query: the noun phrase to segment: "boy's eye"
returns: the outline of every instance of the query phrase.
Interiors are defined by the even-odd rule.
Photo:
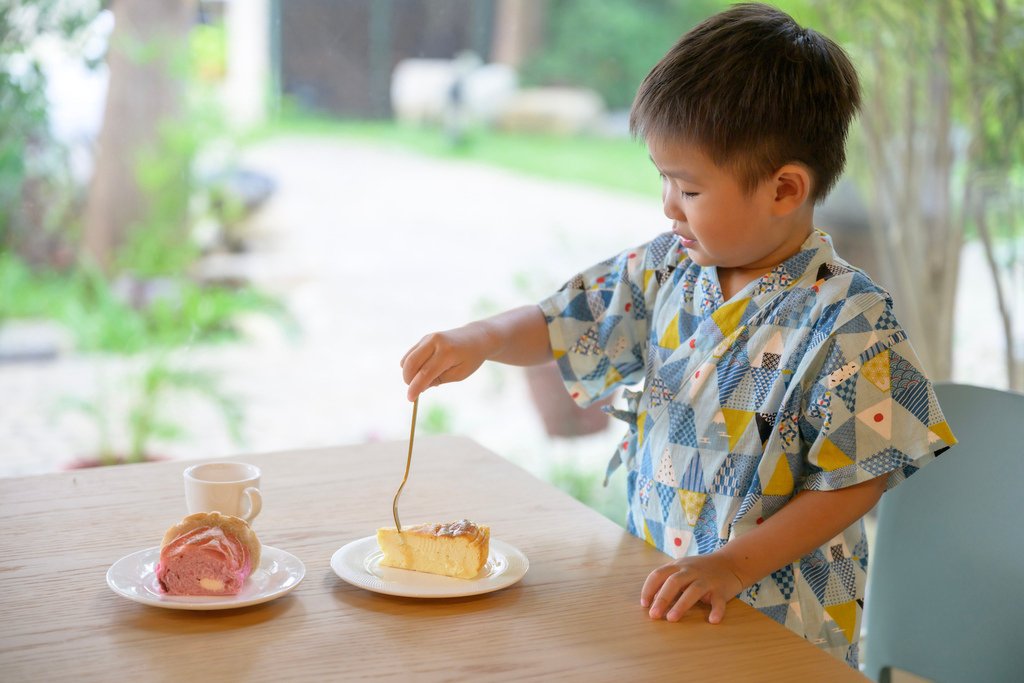
[[[684,198],[689,199],[695,198],[700,193],[692,192],[685,192],[685,191],[681,193]]]

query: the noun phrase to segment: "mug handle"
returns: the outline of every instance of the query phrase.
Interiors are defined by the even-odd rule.
[[[252,520],[260,513],[262,506],[262,498],[260,490],[255,487],[247,487],[243,492],[248,499],[249,507],[247,514],[243,518],[246,522],[251,524]]]

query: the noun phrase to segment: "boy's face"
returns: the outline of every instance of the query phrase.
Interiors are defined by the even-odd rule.
[[[805,226],[796,226],[792,220],[779,216],[776,207],[777,186],[773,178],[760,183],[750,194],[745,192],[731,171],[715,164],[696,146],[676,142],[664,143],[648,139],[648,150],[652,160],[662,176],[662,193],[664,213],[672,222],[672,230],[678,236],[694,262],[702,266],[715,266],[724,269],[740,272],[765,272],[798,251],[810,230]]]

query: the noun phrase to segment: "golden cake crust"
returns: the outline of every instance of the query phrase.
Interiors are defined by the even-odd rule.
[[[464,519],[458,521],[443,523],[426,523],[404,528],[402,534],[407,533],[438,537],[445,536],[466,538],[471,540],[479,538],[483,535],[489,535],[489,528]]]
[[[384,554],[381,565],[467,579],[476,577],[487,561],[489,550],[490,530],[488,526],[474,523],[466,519],[453,522],[421,524],[403,527],[401,534],[395,527],[382,528],[377,530],[377,542]]]

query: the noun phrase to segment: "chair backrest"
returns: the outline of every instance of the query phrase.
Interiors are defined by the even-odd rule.
[[[941,408],[959,444],[882,497],[866,595],[865,673],[874,680],[888,680],[886,667],[893,666],[939,682],[1024,681],[1024,394],[953,384],[937,384],[936,390]]]

